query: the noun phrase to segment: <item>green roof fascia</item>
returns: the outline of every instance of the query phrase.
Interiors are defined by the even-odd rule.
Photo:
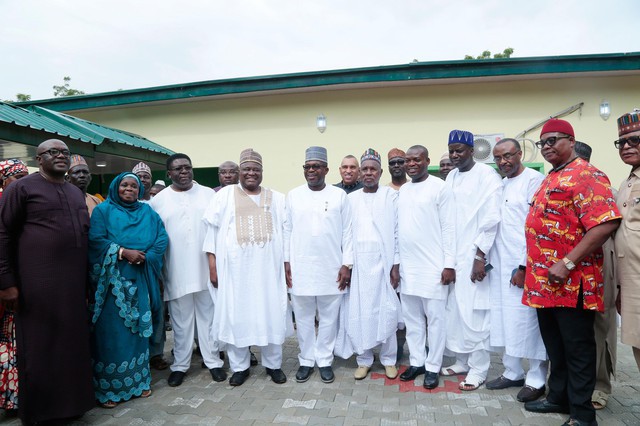
[[[640,52],[623,53],[537,57],[478,60],[465,60],[430,62],[420,62],[398,65],[287,74],[218,80],[136,89],[60,98],[47,99],[18,103],[18,105],[37,105],[58,111],[64,111],[112,107],[152,102],[267,91],[350,84],[469,78],[496,77],[502,76],[627,71],[640,71]]]
[[[85,120],[65,114],[33,105],[29,109],[86,135],[96,142],[100,146],[95,150],[98,152],[105,152],[99,147],[108,142],[114,142],[121,145],[128,145],[136,148],[159,153],[168,156],[173,154],[174,152],[143,137],[132,133],[104,126]],[[118,152],[108,152],[113,154],[118,155]]]
[[[95,152],[98,153],[106,154],[134,159],[145,162],[163,165],[166,163],[168,156],[173,154],[173,151],[165,150],[171,153],[160,152],[147,150],[142,150],[138,147],[127,145],[114,141],[106,140],[104,143],[95,147]]]

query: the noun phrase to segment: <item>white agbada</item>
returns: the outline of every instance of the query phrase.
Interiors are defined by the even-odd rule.
[[[285,202],[283,194],[263,188],[260,195],[248,197],[260,199],[263,195],[267,201],[264,208],[272,217],[273,233],[269,241],[263,243],[243,244],[238,243],[236,223],[236,190],[247,196],[239,185],[230,185],[221,189],[211,201],[203,217],[207,231],[202,251],[215,254],[218,277],[217,306],[214,316],[212,335],[214,339],[231,344],[237,347],[264,346],[271,344],[281,345],[284,341],[286,332],[287,290],[284,274],[283,246],[282,233],[285,212],[284,207]]]
[[[520,265],[526,265],[525,219],[530,209],[530,201],[544,178],[542,174],[532,169],[525,167],[524,171],[516,177],[503,179],[504,188],[501,201],[501,221],[498,227],[495,243],[491,252],[491,262],[495,268],[488,276],[491,286],[491,326],[490,341],[492,347],[504,347],[506,354],[513,357],[542,360],[546,359],[546,351],[540,333],[535,309],[522,304],[522,289],[511,284],[512,273]]]
[[[446,178],[446,190],[453,194],[455,207],[456,231],[456,284],[450,287],[450,292],[447,308],[447,349],[460,354],[489,349],[490,315],[490,291],[489,276],[480,282],[473,283],[470,278],[477,247],[491,260],[490,250],[493,246],[500,217],[500,198],[502,191],[501,178],[495,170],[486,164],[476,163],[469,171],[460,173],[459,169],[453,169]]]
[[[390,276],[392,266],[399,263],[397,236],[397,190],[381,185],[375,193],[366,193],[361,189],[351,193],[348,198],[353,214],[352,232],[353,236],[354,262],[348,299],[348,310],[347,331],[355,352],[361,355],[366,349],[371,349],[387,341],[390,337],[395,335],[400,319],[400,303],[395,290],[391,285]]]
[[[433,299],[443,300],[447,298],[449,287],[441,284],[441,276],[443,268],[455,268],[455,209],[452,192],[446,190],[445,182],[432,174],[424,182],[408,182],[401,187],[398,208],[400,260],[400,270],[402,279],[401,294]]]
[[[292,295],[307,296],[339,295],[344,293],[339,290],[336,281],[341,265],[353,265],[351,211],[345,191],[332,185],[326,185],[322,191],[312,191],[306,184],[289,191],[286,200],[286,217],[284,227],[284,254],[285,262],[290,262],[293,286],[290,291]]]
[[[169,236],[169,243],[166,251],[163,271],[164,283],[164,300],[168,301],[177,299],[192,293],[208,290],[209,284],[209,270],[207,257],[202,251],[202,246],[206,230],[202,218],[205,210],[215,193],[212,189],[198,184],[194,180],[192,188],[186,191],[176,191],[170,186],[151,199],[148,204],[160,215]]]

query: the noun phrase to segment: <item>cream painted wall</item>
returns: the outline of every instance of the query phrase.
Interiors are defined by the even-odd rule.
[[[339,181],[338,167],[342,156],[349,154],[360,155],[366,148],[372,147],[385,155],[393,146],[405,149],[414,144],[423,144],[429,149],[434,165],[446,150],[448,132],[453,129],[465,129],[477,134],[498,133],[513,136],[535,123],[572,105],[584,102],[582,112],[576,112],[565,118],[574,126],[577,139],[589,143],[593,149],[592,163],[608,174],[615,188],[628,174],[628,167],[622,163],[612,143],[617,137],[616,118],[640,104],[640,76],[621,77],[592,77],[547,79],[523,81],[416,86],[257,96],[242,98],[183,102],[163,105],[118,108],[95,111],[81,110],[71,114],[102,124],[140,134],[170,149],[190,155],[195,167],[211,167],[229,159],[237,161],[241,150],[250,147],[262,153],[264,161],[264,185],[284,192],[304,183],[301,167],[304,161],[304,151],[310,145],[326,146],[329,152],[330,172],[326,181],[334,183]],[[609,100],[613,112],[608,121],[603,121],[597,113],[601,99]],[[315,116],[324,112],[328,122],[327,130],[321,135],[315,127]],[[539,129],[526,136],[534,140],[539,140]],[[381,181],[388,182],[386,171]],[[540,154],[536,161],[543,162]]]

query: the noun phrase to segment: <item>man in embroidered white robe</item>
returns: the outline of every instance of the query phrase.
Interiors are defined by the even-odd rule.
[[[504,188],[501,203],[501,218],[494,246],[491,252],[491,261],[495,269],[489,276],[491,292],[491,325],[490,338],[491,346],[504,348],[503,360],[504,370],[501,376],[487,383],[487,389],[502,389],[510,387],[522,387],[517,396],[518,401],[527,402],[535,400],[544,394],[547,373],[546,350],[541,336],[535,309],[522,304],[526,259],[525,222],[533,196],[544,178],[542,174],[523,165],[521,148],[518,140],[507,138],[498,142],[493,151],[494,161],[505,177],[503,181]],[[522,365],[522,358],[529,359],[529,370],[526,375]]]
[[[284,233],[284,257],[287,283],[290,289],[296,321],[298,341],[300,348],[299,360],[300,366],[296,375],[296,382],[307,382],[317,364],[319,368],[321,380],[330,384],[335,378],[331,365],[337,336],[339,308],[346,288],[349,284],[353,262],[352,245],[351,212],[346,193],[341,189],[325,183],[325,177],[328,172],[326,148],[312,147],[307,149],[305,156],[304,173],[307,184],[294,189],[287,194]],[[316,338],[315,325],[316,310],[318,314],[318,329]]]
[[[461,391],[474,391],[485,382],[490,365],[489,342],[490,320],[490,288],[488,280],[484,280],[488,271],[486,257],[494,243],[500,216],[499,207],[502,183],[498,173],[486,164],[476,163],[473,158],[473,134],[466,131],[454,130],[449,134],[449,157],[456,168],[449,173],[446,180],[447,190],[454,195],[456,226],[456,284],[451,286],[447,307],[447,339],[446,348],[456,355],[456,364],[442,369],[442,375],[467,374],[459,386]]]
[[[399,373],[396,366],[397,348],[396,330],[400,317],[400,304],[395,290],[400,281],[397,239],[397,191],[388,186],[379,187],[379,182],[382,172],[380,155],[370,148],[361,156],[361,180],[363,188],[349,194],[348,198],[352,209],[353,219],[352,225],[354,260],[350,289],[348,297],[349,305],[348,309],[347,332],[357,356],[358,367],[354,375],[357,380],[365,379],[373,363],[373,348],[380,346],[380,361],[385,368],[385,373],[388,378],[395,379]]]
[[[262,157],[255,151],[248,149],[242,152],[239,165],[240,183],[223,187],[211,202],[204,216],[207,232],[203,248],[209,258],[211,281],[217,289],[217,307],[214,318],[213,335],[215,340],[227,343],[227,352],[231,369],[234,373],[229,381],[232,386],[240,386],[249,375],[250,361],[249,345],[261,346],[261,362],[275,383],[284,383],[287,379],[281,369],[282,349],[286,331],[287,291],[284,273],[282,230],[284,218],[284,195],[260,186],[262,179]]]

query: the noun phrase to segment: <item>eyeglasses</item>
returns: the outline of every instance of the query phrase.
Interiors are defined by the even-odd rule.
[[[61,154],[65,157],[70,157],[72,153],[68,150],[49,149],[51,150],[49,150],[45,151],[38,155],[40,155],[47,154],[53,157],[57,157]]]
[[[614,141],[614,145],[616,149],[623,149],[626,143],[629,147],[635,147],[639,145],[640,143],[640,137],[636,136],[632,136],[627,138]]]
[[[192,171],[193,167],[191,166],[185,166],[187,165],[173,168],[168,169],[171,171],[177,172],[186,171]]]
[[[302,166],[305,171],[314,170],[321,170],[325,168],[327,166],[320,164],[306,164]]]
[[[555,137],[550,137],[544,140],[541,140],[535,143],[536,146],[540,149],[541,149],[546,145],[550,147],[554,146],[558,140],[571,138],[569,137],[571,136],[559,136]]]
[[[497,156],[493,157],[494,162],[497,164],[501,162],[502,160],[509,161],[519,153],[522,151],[518,150],[516,152],[512,153],[506,153],[502,156]]]
[[[401,159],[397,160],[392,160],[388,162],[388,164],[390,167],[397,166],[401,166],[405,164],[405,160],[404,159]]]

